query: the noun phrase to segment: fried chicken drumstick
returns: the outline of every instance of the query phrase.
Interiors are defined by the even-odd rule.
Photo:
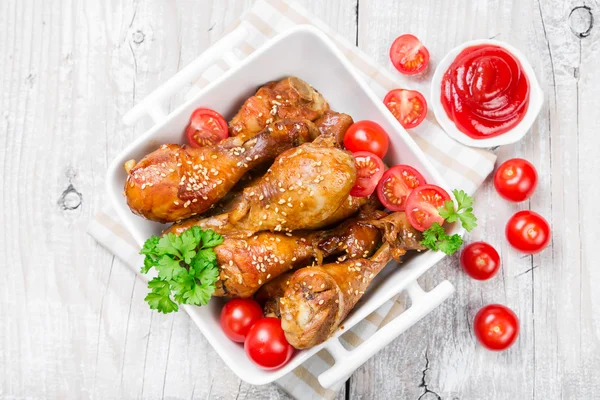
[[[276,82],[270,82],[259,88],[255,95],[247,99],[238,112],[229,123],[229,136],[238,136],[244,141],[253,137],[265,128],[269,123],[284,119],[303,119],[314,121],[330,108],[325,99],[307,83],[296,77],[288,77]]]
[[[313,347],[323,342],[333,334],[350,311],[362,296],[375,275],[384,268],[391,259],[390,245],[385,243],[372,258],[353,259],[338,263],[332,263],[320,266],[302,268],[292,275],[280,303],[281,324],[288,342],[297,349],[303,349]]]
[[[197,148],[172,144],[164,145],[146,156],[130,170],[125,185],[125,194],[129,207],[134,213],[158,222],[174,222],[205,211],[224,196],[249,170],[267,161],[272,160],[282,152],[314,139],[319,133],[316,127],[311,121],[290,119],[272,123],[255,137],[244,142],[241,138],[235,137],[229,138],[213,146]]]
[[[368,200],[358,200],[351,197],[349,193],[356,179],[356,170],[353,157],[350,153],[340,148],[338,140],[353,121],[348,115],[331,112],[317,127],[322,127],[325,120],[328,124],[327,129],[323,129],[321,135],[311,143],[305,143],[297,148],[288,150],[280,154],[264,176],[254,184],[245,188],[234,209],[228,213],[205,219],[198,218],[173,225],[167,232],[179,233],[195,225],[221,233],[234,232],[256,232],[265,230],[278,231],[287,231],[320,228],[340,221],[355,213]]]
[[[256,299],[264,301],[266,314],[280,314],[286,337],[291,345],[299,349],[309,348],[321,343],[331,336],[362,296],[374,278],[392,258],[398,259],[408,250],[424,250],[423,246],[419,243],[420,233],[410,226],[403,212],[398,212],[381,219],[363,222],[368,225],[375,226],[382,231],[385,242],[372,258],[363,257],[317,266],[302,268],[290,274],[285,274],[261,288]]]
[[[364,220],[378,218],[386,214],[382,211],[367,206],[356,218],[350,219],[330,230],[287,234],[265,231],[249,236],[226,235],[223,243],[215,248],[217,262],[220,267],[220,276],[214,296],[250,297],[260,286],[295,267],[308,265],[314,261],[321,262],[323,258],[333,255],[345,254],[354,256],[368,254],[367,249],[379,244],[381,237],[381,230],[359,223]]]

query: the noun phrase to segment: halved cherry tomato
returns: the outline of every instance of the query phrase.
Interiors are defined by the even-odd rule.
[[[191,147],[202,147],[215,144],[228,137],[228,128],[227,123],[223,117],[216,111],[205,108],[197,108],[192,114],[188,125],[186,131],[187,140]]]
[[[514,312],[507,307],[499,304],[491,304],[482,308],[476,315],[474,319],[474,333],[479,342],[487,349],[497,351],[505,350],[515,342],[519,333],[519,321]]]
[[[244,343],[244,348],[247,355],[252,361],[264,369],[269,370],[279,368],[288,362],[294,352],[294,348],[289,344],[281,327],[281,321],[277,318],[267,317],[259,320],[251,327]]]
[[[384,99],[384,103],[394,116],[401,124],[406,129],[416,128],[425,118],[428,109],[426,100],[420,92],[406,89],[395,89],[388,92]]]
[[[416,187],[427,184],[424,177],[415,169],[407,165],[400,164],[392,167],[384,173],[377,186],[377,195],[382,204],[391,211],[405,211],[406,201],[408,196]]]
[[[344,138],[344,147],[351,152],[367,151],[376,155],[380,158],[383,158],[387,152],[389,144],[389,139],[387,134],[383,128],[378,124],[372,121],[366,120],[359,121],[351,125],[346,132]]]
[[[533,254],[541,252],[549,243],[551,238],[551,230],[547,221],[540,215],[532,211],[524,210],[516,213],[510,218],[506,226],[505,234],[511,246],[520,251],[526,254]]]
[[[385,168],[383,162],[379,157],[372,153],[364,151],[353,153],[353,154],[357,171],[357,178],[355,184],[349,194],[355,197],[365,197],[371,195],[374,191],[378,183],[384,172]]]
[[[235,342],[244,342],[246,336],[252,325],[263,317],[263,311],[257,302],[252,299],[240,299],[231,299],[226,303],[221,312],[220,321],[221,326],[226,336],[231,340]]]
[[[537,185],[537,173],[535,168],[529,161],[519,158],[514,158],[506,161],[499,166],[494,175],[494,185],[500,196],[507,200],[517,202],[523,201],[531,197]]]
[[[490,244],[483,242],[473,242],[464,248],[460,256],[460,263],[464,271],[471,277],[477,280],[487,280],[494,276],[500,268],[500,257],[497,251]]]
[[[390,49],[390,58],[393,64],[398,71],[406,75],[412,75],[417,74],[425,70],[428,64],[430,56],[426,47],[420,42],[418,38],[410,34],[404,34],[395,39]]]
[[[443,225],[444,219],[439,214],[438,208],[443,206],[446,200],[450,200],[450,196],[445,190],[438,186],[434,185],[422,185],[413,190],[406,200],[406,205],[405,210],[408,221],[414,228],[420,231],[426,230],[435,222]]]

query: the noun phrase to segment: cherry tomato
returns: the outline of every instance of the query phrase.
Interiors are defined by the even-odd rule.
[[[483,242],[475,242],[466,246],[463,250],[460,256],[460,263],[464,271],[471,277],[478,280],[487,280],[494,276],[500,268],[500,258],[498,252],[490,244]]]
[[[366,151],[370,152],[376,155],[380,158],[383,158],[387,152],[389,144],[388,136],[384,129],[378,124],[372,121],[364,120],[352,124],[346,132],[344,138],[344,147],[351,152]]]
[[[425,185],[426,181],[418,171],[407,165],[396,165],[387,170],[381,178],[377,187],[377,194],[380,201],[385,207],[392,211],[404,211],[406,203],[406,199],[413,189],[421,185]]]
[[[507,200],[517,202],[523,201],[531,197],[537,185],[537,173],[535,168],[529,161],[519,158],[514,158],[506,161],[497,168],[494,177],[494,185],[500,196]]]
[[[378,183],[384,172],[385,167],[382,160],[373,153],[364,151],[353,153],[353,154],[357,171],[357,178],[355,184],[349,194],[356,197],[365,197],[371,195],[374,191]]]
[[[267,317],[259,320],[251,327],[246,338],[244,346],[246,354],[251,360],[262,368],[268,370],[276,369],[287,363],[293,354],[294,348],[289,344],[281,327],[281,321],[277,318]]]
[[[405,129],[409,129],[417,127],[425,119],[428,109],[426,100],[420,92],[406,89],[395,89],[388,92],[384,99],[384,103],[389,110]]]
[[[232,299],[226,303],[221,312],[220,319],[221,326],[226,336],[232,341],[242,343],[245,339],[252,325],[263,317],[263,313],[261,308],[257,302],[251,299]]]
[[[498,304],[491,304],[482,308],[476,315],[474,321],[474,333],[479,342],[487,349],[497,351],[505,350],[515,342],[519,333],[519,321],[514,312],[505,306]]]
[[[428,229],[435,221],[442,225],[444,220],[439,214],[438,208],[443,206],[446,200],[450,200],[450,196],[445,190],[438,186],[434,185],[421,185],[414,189],[406,199],[406,205],[405,209],[407,218],[410,224],[417,230],[422,231]]]
[[[412,75],[420,73],[426,69],[430,57],[429,52],[425,46],[420,42],[418,38],[413,35],[408,34],[404,34],[395,39],[390,49],[390,58],[393,64],[398,71],[406,75]]]
[[[223,117],[216,111],[204,108],[198,108],[192,113],[189,124],[186,129],[186,137],[191,147],[201,147],[213,145],[228,137],[228,128],[227,123]]]
[[[505,234],[511,246],[520,251],[527,254],[533,254],[538,253],[544,249],[550,241],[551,237],[551,229],[547,221],[540,215],[534,212],[527,210],[516,212],[510,219],[506,226]]]

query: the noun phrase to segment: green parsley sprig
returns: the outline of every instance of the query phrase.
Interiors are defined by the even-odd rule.
[[[206,305],[210,299],[215,289],[215,284],[218,279],[219,271],[216,260],[216,255],[213,248],[223,242],[223,237],[211,230],[204,230],[195,226],[178,236],[171,233],[161,237],[152,235],[145,243],[139,254],[145,255],[144,265],[141,269],[142,273],[147,274],[153,267],[159,275],[148,282],[149,294],[144,298],[151,308],[166,314],[178,310],[178,304]]]
[[[443,206],[438,208],[440,216],[448,222],[453,222],[460,221],[463,227],[469,232],[477,226],[477,219],[472,212],[473,198],[462,190],[454,190],[453,193],[456,200],[456,206],[454,201],[448,199]],[[441,251],[449,255],[454,253],[463,245],[463,240],[460,235],[456,234],[452,235],[447,235],[444,228],[436,221],[428,229],[423,232],[423,238],[421,244],[430,249],[436,251]]]
[[[445,219],[448,222],[454,222],[459,220],[464,228],[469,232],[477,226],[477,219],[472,212],[473,198],[462,190],[458,190],[454,189],[453,193],[456,199],[457,206],[455,209],[455,203],[451,200],[446,201],[443,207],[438,208],[441,217]]]

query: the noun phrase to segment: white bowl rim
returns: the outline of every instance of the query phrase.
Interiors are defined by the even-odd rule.
[[[235,72],[241,69],[277,43],[296,33],[307,33],[316,37],[324,43],[362,88],[367,96],[375,100],[376,96],[359,75],[355,68],[342,52],[327,35],[317,28],[309,25],[297,25],[278,34],[259,47],[255,52],[214,80],[191,98],[183,102],[177,107],[163,120],[155,124],[122,150],[115,158],[108,169],[106,185],[111,201],[115,206],[117,213],[129,232],[133,234],[139,245],[144,242],[143,238],[136,234],[136,230],[126,216],[130,211],[118,206],[118,194],[111,188],[111,181],[122,166],[119,160],[123,154],[129,153],[146,141],[157,131],[166,125],[188,105],[194,102],[215,86],[226,80]],[[191,306],[183,306],[211,345],[227,365],[238,377],[247,382],[256,385],[267,384],[285,375],[332,342],[352,327],[347,325],[343,330],[339,330],[325,342],[310,349],[299,351],[289,363],[278,369],[271,371],[266,371],[258,376],[250,374],[240,368],[230,353],[219,350],[215,337],[216,333],[202,328],[205,324],[197,314],[191,311]],[[450,187],[414,140],[399,124],[395,124],[396,128],[392,134],[399,135],[405,140],[406,144],[423,165],[427,166],[428,172],[435,177],[435,182],[450,193]],[[395,121],[393,115],[389,113],[381,101],[374,101],[383,118],[387,119],[391,122]],[[438,251],[426,269],[431,268],[446,256]],[[425,270],[412,272],[404,282],[408,284],[423,274]],[[453,233],[464,234],[464,228],[457,226]],[[385,301],[391,298],[386,296]]]
[[[535,121],[542,107],[544,96],[532,66],[524,55],[516,48],[505,42],[492,39],[480,39],[467,41],[449,51],[437,65],[431,83],[430,102],[436,118],[439,123],[447,134],[461,143],[472,147],[487,148],[514,143],[524,137]],[[459,53],[466,48],[482,44],[486,44],[498,46],[507,50],[518,59],[529,81],[530,87],[530,96],[528,109],[524,117],[517,125],[507,132],[495,137],[483,139],[474,139],[460,131],[447,115],[441,103],[441,82],[444,74]]]

